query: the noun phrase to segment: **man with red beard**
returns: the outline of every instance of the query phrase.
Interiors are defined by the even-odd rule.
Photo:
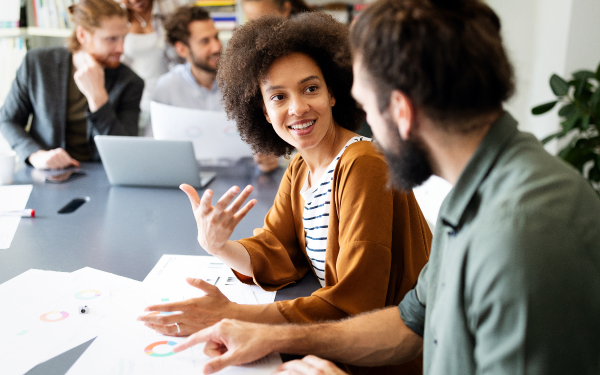
[[[138,134],[139,105],[144,85],[143,81],[127,67],[120,64],[124,38],[128,32],[127,13],[119,4],[111,0],[82,0],[69,9],[76,27],[70,39],[68,48],[57,47],[36,49],[28,52],[18,71],[7,98],[0,112],[0,131],[22,160],[38,169],[60,169],[79,166],[80,162],[100,159],[93,139],[94,135],[115,135],[134,136]],[[26,128],[30,114],[33,116],[29,132]]]

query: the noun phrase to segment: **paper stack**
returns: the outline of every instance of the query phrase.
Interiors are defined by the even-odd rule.
[[[22,375],[38,364],[98,336],[67,374],[142,374],[146,375],[170,373],[185,374],[197,374],[209,358],[203,354],[203,346],[199,345],[180,353],[171,352],[172,347],[186,339],[158,334],[135,319],[145,313],[144,308],[150,305],[180,301],[202,296],[203,292],[186,284],[185,277],[200,278],[218,287],[231,301],[242,304],[270,303],[274,301],[275,293],[262,291],[259,287],[246,285],[239,282],[228,267],[215,257],[164,255],[142,283],[134,280],[90,268],[86,268],[70,273],[35,270],[30,270],[0,285],[0,298],[10,302],[11,308],[0,313],[0,334],[4,339],[0,345],[0,366],[3,375]],[[281,361],[279,354],[272,354],[252,364],[224,369],[221,374],[270,374]],[[81,306],[88,306],[88,313],[81,313]],[[173,314],[165,312],[158,314]]]

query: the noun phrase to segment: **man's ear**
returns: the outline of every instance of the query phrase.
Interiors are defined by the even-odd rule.
[[[174,43],[174,48],[177,54],[182,58],[187,60],[187,59],[189,55],[189,47],[181,41],[178,41]]]
[[[411,101],[405,94],[398,90],[393,90],[390,97],[390,102],[389,109],[391,118],[398,127],[398,131],[402,139],[408,139],[413,127],[415,112]]]
[[[80,45],[83,47],[87,46],[88,43],[91,38],[91,33],[84,28],[80,25],[79,24],[76,28],[75,33],[77,39]]]
[[[268,122],[272,124],[272,123],[269,116],[265,106],[263,102],[262,106],[263,112],[267,121]]]

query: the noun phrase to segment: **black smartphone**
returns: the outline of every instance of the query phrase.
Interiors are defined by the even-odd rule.
[[[75,211],[82,205],[90,200],[89,196],[84,198],[76,198],[72,200],[63,207],[57,212],[60,214],[64,214],[71,213]]]
[[[44,182],[51,183],[64,183],[70,181],[79,177],[85,176],[85,173],[81,171],[66,171],[66,172],[46,177]]]

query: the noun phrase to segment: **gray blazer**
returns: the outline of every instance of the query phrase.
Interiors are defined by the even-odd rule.
[[[48,150],[60,147],[64,149],[66,144],[65,133],[66,124],[68,87],[72,56],[67,49],[60,47],[36,49],[29,51],[21,65],[4,104],[0,110],[0,131],[10,145],[18,154],[21,160],[26,160],[33,153],[39,150]],[[87,137],[89,147],[93,160],[100,160],[93,138],[96,135],[121,135],[134,136],[138,135],[138,121],[140,110],[139,106],[145,82],[129,68],[122,64],[115,69],[105,69],[105,85],[109,98],[108,102],[93,113],[87,112]],[[25,130],[30,114],[34,115],[29,133]]]

